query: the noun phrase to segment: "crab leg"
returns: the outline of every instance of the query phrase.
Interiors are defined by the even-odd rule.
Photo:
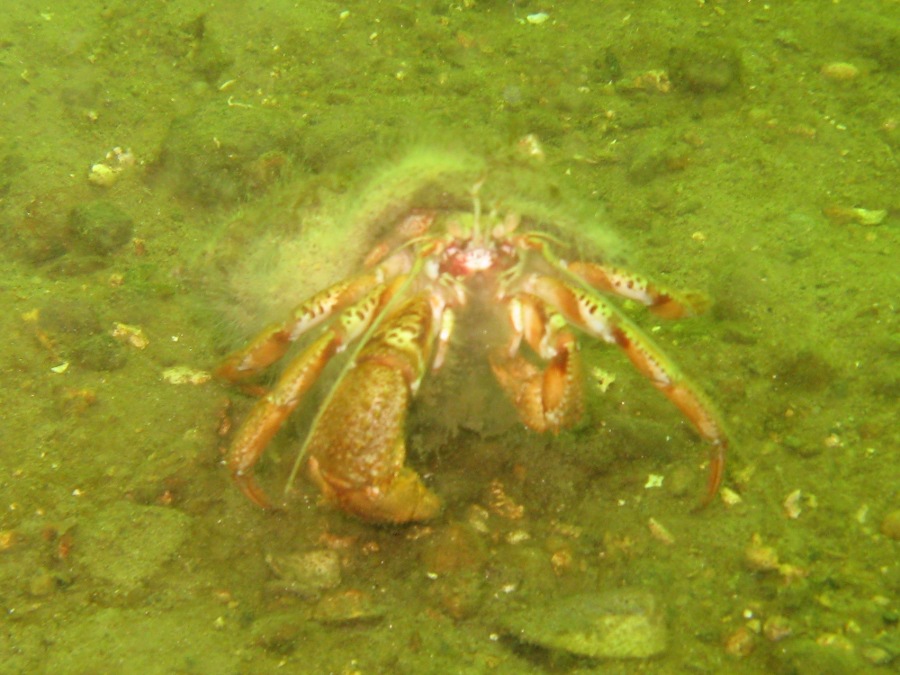
[[[695,291],[678,291],[662,286],[634,272],[608,265],[582,261],[566,262],[559,259],[549,245],[554,240],[543,233],[527,232],[517,236],[515,240],[519,247],[538,251],[551,265],[598,290],[610,292],[625,298],[634,300],[646,306],[657,315],[663,318],[672,319],[698,315],[709,309],[709,299],[705,294]]]
[[[491,356],[491,367],[498,382],[516,407],[523,423],[533,430],[558,432],[563,427],[571,426],[580,418],[583,408],[583,390],[577,341],[570,331],[563,329],[565,320],[536,296],[528,294],[518,294],[508,301],[509,316],[513,331],[513,336],[506,352]],[[542,370],[524,358],[518,351],[523,339],[539,357],[548,362]]]
[[[613,293],[622,297],[637,301],[645,305],[655,314],[663,318],[672,319],[698,315],[702,313],[708,308],[709,300],[704,294],[694,291],[676,291],[663,287],[640,275],[620,268],[588,262],[577,261],[566,264],[566,268],[580,279],[596,289]]]
[[[272,390],[257,402],[235,436],[228,454],[227,463],[234,481],[242,492],[252,501],[263,508],[271,508],[271,502],[254,478],[253,468],[270,441],[299,403],[301,398],[314,383],[331,358],[348,344],[363,334],[397,289],[405,280],[401,277],[389,285],[376,285],[363,298],[343,312],[334,326],[326,331],[289,364]]]
[[[728,440],[717,414],[708,400],[679,370],[655,343],[616,309],[600,297],[584,289],[578,288],[558,279],[540,275],[532,275],[524,281],[523,288],[559,310],[568,322],[592,336],[620,347],[640,372],[680,410],[704,439],[711,443],[712,447],[706,502],[710,501],[717,492],[723,477],[725,456]]]
[[[385,281],[410,270],[411,260],[410,255],[400,254],[389,258],[373,270],[340,282],[314,295],[296,307],[286,321],[275,323],[267,327],[246,346],[230,354],[215,371],[216,376],[233,382],[244,380],[260,372],[283,357],[290,345],[309,331],[342,310],[356,302],[372,289]]]

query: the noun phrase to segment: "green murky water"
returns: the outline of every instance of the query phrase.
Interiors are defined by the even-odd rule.
[[[900,22],[897,2],[495,2],[223,2],[215,3],[17,3],[0,18],[0,216],[2,223],[0,502],[3,672],[396,672],[888,672],[900,659],[898,589],[897,273]],[[554,438],[521,430],[474,346],[487,332],[470,316],[445,369],[423,388],[410,424],[411,459],[446,503],[445,514],[427,527],[380,529],[360,524],[323,505],[305,481],[280,514],[261,513],[238,494],[221,465],[227,422],[239,423],[254,399],[217,382],[175,384],[172,367],[208,371],[231,348],[311,291],[355,270],[370,241],[347,237],[340,220],[359,185],[418,145],[462,147],[498,162],[534,163],[541,183],[520,188],[551,208],[573,199],[586,218],[579,241],[609,227],[622,240],[620,257],[669,286],[707,289],[717,303],[704,317],[666,323],[624,308],[717,403],[733,435],[723,499],[698,512],[707,457],[681,416],[607,346],[585,344],[585,361],[617,376],[606,394],[590,384],[585,423]],[[650,660],[591,660],[517,640],[516,616],[541,624],[534,612],[617,589],[651,597],[669,634],[665,651]],[[261,481],[275,494],[284,482],[320,391],[273,444],[258,468]],[[527,133],[540,140],[543,163],[517,155]]]

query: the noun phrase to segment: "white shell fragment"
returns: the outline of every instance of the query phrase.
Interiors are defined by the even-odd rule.
[[[198,385],[207,382],[211,379],[211,374],[206,371],[191,368],[187,366],[177,366],[163,370],[162,377],[166,382],[177,385],[186,384]]]
[[[675,542],[675,538],[667,528],[654,518],[650,518],[648,521],[648,527],[653,538],[667,545],[673,545]]]
[[[644,486],[645,489],[656,488],[662,487],[664,480],[664,476],[657,474],[649,474],[646,482]]]
[[[802,491],[798,489],[790,493],[783,502],[783,506],[785,514],[788,518],[797,519],[800,515],[802,511],[801,502]]]
[[[132,152],[127,149],[118,146],[107,152],[103,160],[92,164],[89,170],[87,178],[91,184],[101,187],[109,187],[116,183],[122,172],[135,166],[136,160]]]
[[[727,506],[735,506],[739,504],[743,501],[740,495],[736,492],[728,487],[725,487],[720,490],[720,496],[723,502]]]
[[[111,334],[113,338],[126,343],[138,349],[143,350],[149,345],[149,340],[143,332],[141,328],[137,326],[128,325],[123,323],[116,323],[114,328]]]

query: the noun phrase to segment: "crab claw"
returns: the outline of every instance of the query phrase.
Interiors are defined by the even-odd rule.
[[[387,486],[355,486],[323,472],[317,459],[312,457],[308,465],[310,475],[328,500],[333,502],[343,510],[369,522],[392,523],[398,524],[431,520],[441,512],[441,503],[438,497],[423,484],[419,475],[408,467],[401,467]]]
[[[550,431],[555,433],[576,423],[582,414],[582,395],[579,377],[577,351],[564,351],[556,357],[542,370],[520,355],[507,359],[492,358],[491,367],[498,382],[518,411],[522,423],[538,432]]]
[[[580,355],[574,335],[569,331],[561,328],[561,317],[537,297],[520,293],[509,301],[508,308],[512,338],[506,350],[498,350],[491,358],[491,367],[496,379],[516,408],[524,425],[538,432],[550,431],[556,433],[577,423],[583,411],[583,385],[580,372]],[[520,352],[520,345],[523,339],[536,355],[547,363],[541,368],[528,361]]]
[[[434,339],[435,311],[427,297],[417,296],[400,308],[397,313],[390,317],[359,354],[354,365],[338,383],[332,397],[315,423],[308,445],[308,469],[311,477],[329,501],[361,519],[374,522],[401,523],[428,520],[438,515],[442,507],[439,498],[426,487],[417,473],[405,465],[406,451],[404,436],[407,410],[427,365]]]

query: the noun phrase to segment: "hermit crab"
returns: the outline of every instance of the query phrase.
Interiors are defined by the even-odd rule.
[[[238,384],[264,371],[301,343],[272,388],[257,401],[231,442],[226,462],[236,486],[254,503],[268,509],[273,504],[254,476],[254,467],[276,433],[300,404],[329,362],[341,354],[345,364],[317,412],[289,480],[289,486],[303,464],[328,501],[363,520],[384,523],[424,522],[440,514],[441,500],[406,463],[405,426],[409,407],[425,376],[439,369],[453,344],[455,323],[466,321],[470,304],[479,302],[502,316],[500,333],[490,337],[490,369],[524,425],[536,431],[554,433],[575,423],[582,414],[584,389],[578,338],[596,339],[621,349],[639,372],[680,410],[711,449],[706,501],[716,495],[722,479],[728,439],[715,409],[703,394],[641,329],[607,298],[616,296],[643,304],[661,318],[680,318],[701,312],[707,303],[703,294],[676,291],[604,261],[568,260],[569,249],[555,236],[561,228],[552,222],[553,210],[511,194],[528,186],[503,167],[462,154],[425,153],[415,155],[368,187],[352,217],[366,231],[381,235],[354,273],[300,303],[284,320],[270,325],[245,346],[227,356],[215,372],[219,378]],[[499,174],[495,189],[487,188]]]

